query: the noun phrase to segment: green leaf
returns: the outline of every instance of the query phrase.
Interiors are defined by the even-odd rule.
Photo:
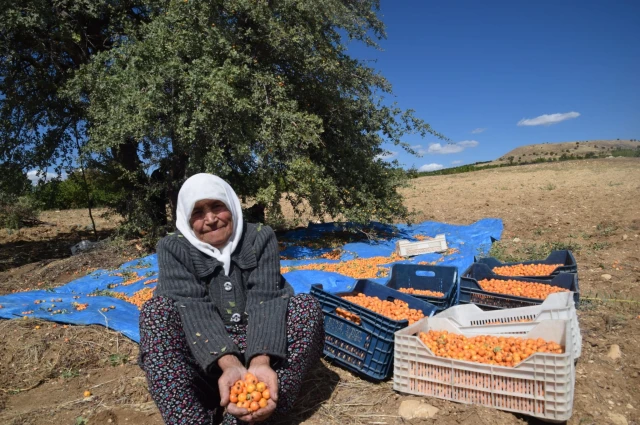
[[[33,195],[47,208],[77,208],[100,205],[123,217],[117,233],[126,237],[144,238],[144,245],[151,248],[169,225],[167,209],[186,178],[197,172],[211,172],[229,181],[240,198],[253,200],[260,210],[268,209],[268,224],[281,227],[294,225],[305,217],[303,210],[316,216],[339,216],[357,223],[409,221],[411,217],[398,190],[407,184],[407,174],[398,163],[382,160],[388,145],[416,154],[405,140],[411,134],[447,139],[414,113],[386,101],[393,96],[390,83],[366,62],[351,56],[350,42],[374,49],[386,35],[377,0],[345,2],[326,0],[299,0],[295,2],[238,1],[224,2],[147,2],[88,0],[57,2],[54,14],[48,1],[7,2],[0,19],[3,36],[3,57],[12,59],[0,61],[0,118],[0,191],[10,186],[13,198],[3,202],[6,206],[32,190],[24,170],[56,166],[58,175],[67,170],[68,180],[43,184]],[[286,222],[280,203],[285,198],[293,210],[294,222]],[[40,28],[54,28],[55,34]]]

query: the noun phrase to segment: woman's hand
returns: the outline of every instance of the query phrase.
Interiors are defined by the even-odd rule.
[[[219,391],[220,395],[220,405],[227,408],[227,412],[243,421],[248,422],[252,420],[251,412],[247,409],[238,407],[235,403],[230,403],[230,390],[234,383],[239,380],[244,381],[247,370],[235,355],[225,355],[218,360],[218,364],[223,373],[218,380]]]
[[[264,382],[269,390],[270,396],[266,407],[262,408],[257,411],[252,413],[251,418],[248,420],[240,418],[249,422],[257,422],[264,421],[272,415],[276,407],[278,398],[278,378],[276,372],[271,368],[269,355],[261,355],[253,358],[250,363],[249,368],[249,372],[254,374],[258,381]]]

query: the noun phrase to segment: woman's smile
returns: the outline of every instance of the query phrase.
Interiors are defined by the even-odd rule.
[[[231,237],[233,232],[233,217],[227,206],[222,201],[216,200],[206,199],[199,201],[195,204],[191,215],[190,222],[192,228],[197,238],[203,242],[208,243],[216,248],[221,249],[225,246]]]

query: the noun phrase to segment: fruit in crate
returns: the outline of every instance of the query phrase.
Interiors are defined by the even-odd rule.
[[[490,292],[498,293],[517,296],[538,299],[545,299],[550,293],[567,292],[569,291],[567,289],[542,283],[528,282],[513,280],[486,279],[478,281],[478,283],[483,290]]]
[[[533,339],[528,339],[516,337],[494,336],[482,335],[470,337],[445,331],[431,330],[427,332],[420,332],[418,336],[423,343],[431,350],[434,355],[441,357],[502,366],[512,367],[536,353],[564,354],[564,348],[555,342],[547,341],[541,338]]]
[[[506,276],[549,276],[557,268],[563,266],[563,264],[515,264],[517,265],[493,267],[492,271],[496,274]]]
[[[398,290],[401,292],[413,295],[419,295],[437,297],[444,297],[445,294],[441,292],[437,291],[426,290],[422,290],[411,288],[399,288]]]
[[[373,311],[383,316],[396,321],[407,320],[412,324],[425,317],[422,311],[409,308],[408,303],[397,299],[392,301],[382,300],[376,297],[365,295],[359,292],[357,295],[349,296],[342,296],[342,298],[355,304]]]
[[[361,324],[361,320],[359,316],[344,309],[340,308],[336,308],[336,314],[339,316],[344,318],[357,324]]]

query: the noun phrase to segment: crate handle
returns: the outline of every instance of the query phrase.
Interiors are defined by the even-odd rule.
[[[356,324],[356,325],[360,325],[361,324],[361,320],[360,316],[354,313],[352,313],[346,310],[339,307],[335,308],[335,312],[338,316],[350,321]]]
[[[435,272],[426,270],[417,270],[416,272],[416,276],[429,277],[434,277],[436,276]]]

